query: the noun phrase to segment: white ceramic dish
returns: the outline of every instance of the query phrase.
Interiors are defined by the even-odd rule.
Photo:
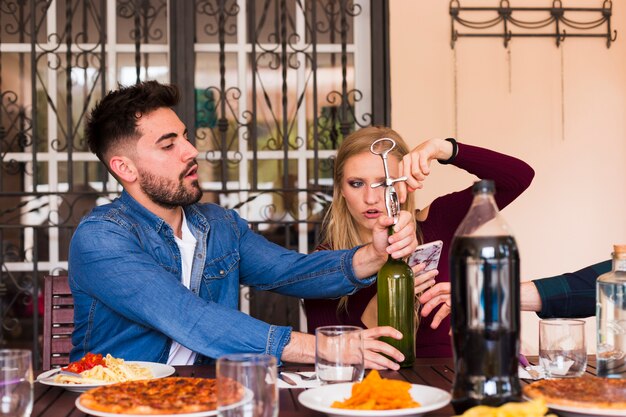
[[[342,401],[351,396],[352,383],[343,383],[341,384],[326,385],[316,388],[310,389],[301,393],[298,397],[299,402],[306,407],[333,416],[381,417],[412,416],[418,416],[430,411],[436,410],[445,406],[450,402],[451,396],[449,392],[433,387],[413,384],[410,390],[410,393],[413,399],[421,404],[420,407],[392,410],[353,410],[333,408],[330,405],[335,401]]]
[[[47,371],[41,374],[37,377],[36,381],[46,385],[61,387],[74,392],[83,392],[96,387],[109,384],[111,383],[104,382],[97,384],[71,384],[55,382],[54,377],[58,370],[54,369],[53,370]],[[126,361],[130,364],[136,364],[150,368],[154,377],[154,379],[166,377],[172,375],[175,371],[174,367],[160,363],[136,361]]]
[[[146,417],[146,415],[126,414],[109,413],[101,411],[93,410],[89,408],[85,407],[78,402],[80,397],[76,399],[75,406],[81,411],[85,413],[93,416],[104,417],[117,417],[121,416],[128,417]],[[217,415],[217,410],[211,410],[211,411],[191,413],[181,414],[170,414],[166,415],[160,414],[157,416],[162,417],[205,417]]]
[[[626,416],[626,410],[612,409],[589,408],[568,406],[553,404],[548,403],[547,405],[550,409],[552,411],[556,413],[562,417],[571,417],[604,416],[618,416],[622,417]]]

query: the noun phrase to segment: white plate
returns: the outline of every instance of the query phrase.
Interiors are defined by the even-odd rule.
[[[622,417],[626,415],[626,410],[614,409],[587,408],[581,407],[568,406],[548,403],[547,405],[552,411],[557,412],[559,416],[564,417],[575,417],[598,416],[620,416]]]
[[[61,387],[74,392],[83,392],[99,386],[113,384],[109,382],[104,382],[96,384],[72,384],[56,382],[55,383],[53,375],[58,371],[55,369],[48,371],[41,374],[37,377],[37,381],[43,384],[52,386]],[[154,379],[166,377],[172,375],[175,371],[174,367],[160,363],[137,361],[127,361],[124,363],[137,364],[149,368],[152,372]]]
[[[90,415],[101,417],[118,417],[122,416],[127,417],[146,417],[146,415],[126,414],[109,413],[101,411],[93,410],[84,406],[79,403],[79,396],[76,400],[75,404],[78,409],[83,412]],[[201,417],[212,416],[217,415],[217,410],[210,410],[212,411],[198,412],[193,413],[171,414],[167,415],[159,414],[158,417]]]
[[[403,416],[407,415],[418,416],[424,413],[444,407],[450,402],[451,396],[449,392],[433,387],[413,384],[409,392],[414,400],[420,403],[420,407],[391,410],[356,410],[332,408],[331,405],[334,401],[342,401],[351,396],[352,383],[342,383],[322,386],[302,392],[298,397],[299,402],[306,407],[333,416],[384,417]]]
[[[80,404],[80,397],[75,400],[76,407],[81,411],[87,414],[100,417],[145,417],[146,415],[125,414],[111,413],[95,410],[93,410]],[[211,410],[209,411],[189,413],[170,414],[168,415],[158,414],[159,417],[205,417],[217,415],[218,410]],[[251,400],[253,397],[253,393],[247,388],[242,400],[236,403],[230,405],[226,408],[233,408]]]

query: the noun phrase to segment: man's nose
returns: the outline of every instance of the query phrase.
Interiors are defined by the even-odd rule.
[[[190,160],[194,159],[198,156],[199,152],[197,149],[191,142],[185,141],[184,149],[183,150],[182,154],[183,160]]]

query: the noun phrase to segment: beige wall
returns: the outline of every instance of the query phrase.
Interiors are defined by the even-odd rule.
[[[558,49],[553,39],[519,38],[511,40],[509,56],[500,39],[463,38],[458,41],[455,50],[450,49],[450,27],[449,2],[441,0],[391,0],[390,4],[391,50],[392,124],[413,146],[426,138],[455,136],[459,141],[489,148],[516,156],[528,162],[537,171],[533,184],[521,197],[502,212],[515,233],[522,259],[522,280],[554,275],[609,258],[613,243],[626,243],[626,2],[613,2],[612,27],[618,30],[618,39],[608,50],[601,39],[568,38]],[[436,166],[424,190],[417,195],[418,206],[425,206],[436,196],[471,184],[473,177],[455,168]],[[537,319],[534,313],[523,313],[522,350],[528,353],[536,352]],[[565,0],[564,7],[582,6],[601,7],[602,0]],[[595,321],[590,319],[587,324],[589,351],[595,351]],[[534,0],[533,5],[550,6],[551,0]],[[478,4],[496,6],[499,1],[483,1]],[[465,6],[477,3],[466,0],[460,2]],[[457,81],[457,101],[455,97],[455,73]],[[455,130],[455,108],[458,122]]]

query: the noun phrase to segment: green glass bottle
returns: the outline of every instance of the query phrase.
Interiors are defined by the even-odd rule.
[[[404,355],[405,359],[400,363],[400,367],[410,367],[415,361],[415,304],[413,272],[406,262],[401,259],[395,259],[388,255],[388,261],[380,268],[377,277],[378,326],[390,326],[401,332],[403,337],[399,340],[382,336],[381,340],[395,347]],[[391,178],[387,163],[388,155],[396,145],[395,140],[388,138],[380,138],[372,143],[370,150],[373,154],[381,156],[384,168],[385,178],[383,182],[372,184],[371,188],[384,187],[384,198],[387,214],[394,219],[394,226],[398,220],[400,209],[399,199],[394,187],[394,183],[407,180],[407,177]],[[393,226],[389,226],[388,231],[390,237],[393,233]]]
[[[393,259],[390,255],[387,261],[378,272],[377,283],[378,326],[391,326],[402,333],[403,338],[399,340],[386,337],[380,339],[395,347],[405,356],[405,360],[399,364],[403,367],[412,366],[415,359],[415,304],[413,272],[406,262],[401,259]],[[390,235],[393,233],[390,227]]]

